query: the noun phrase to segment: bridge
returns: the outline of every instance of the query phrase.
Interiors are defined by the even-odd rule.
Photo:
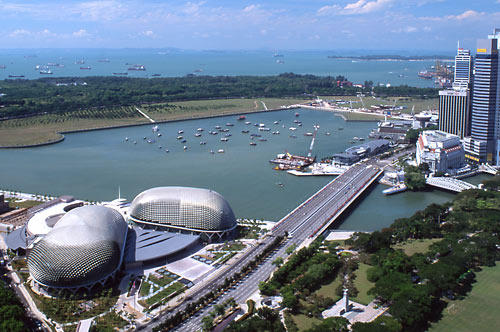
[[[465,190],[474,189],[478,189],[478,187],[470,183],[453,178],[447,177],[431,177],[426,179],[426,183],[431,186],[437,187],[438,188],[456,192],[461,192]]]
[[[250,272],[249,276],[239,281],[237,286],[230,288],[214,302],[221,303],[230,298],[234,298],[237,303],[243,303],[254,293],[258,290],[259,282],[268,279],[276,267],[271,263],[278,257],[287,258],[286,249],[292,245],[299,246],[307,245],[320,235],[352,204],[360,197],[363,193],[383,172],[382,168],[373,160],[369,161],[355,165],[341,175],[334,179],[280,220],[259,244],[249,249],[235,262],[228,266],[224,266],[201,282],[185,292],[185,298],[197,299],[214,290],[227,278],[240,271],[242,267],[255,257],[270,243],[278,236],[289,234],[283,243],[263,262]],[[187,319],[174,330],[183,331],[200,331],[202,318],[211,308],[207,307],[200,310],[200,313]],[[160,314],[155,321],[144,329],[150,331],[156,326],[164,315]],[[171,311],[171,315],[186,308],[187,302],[186,300]],[[175,306],[175,299],[169,303]]]

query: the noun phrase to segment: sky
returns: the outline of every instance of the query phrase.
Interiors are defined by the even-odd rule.
[[[0,1],[0,48],[175,48],[199,50],[378,50],[417,50],[448,51],[456,49],[458,40],[464,48],[474,49],[477,38],[485,38],[496,28],[500,28],[500,0],[247,0],[213,0],[197,1],[161,0],[123,1],[119,0],[91,1],[52,0],[42,1]]]

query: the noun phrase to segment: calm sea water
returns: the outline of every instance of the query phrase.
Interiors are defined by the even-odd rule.
[[[342,75],[356,83],[362,83],[366,80],[371,80],[375,83],[429,87],[435,86],[431,81],[418,78],[417,73],[433,65],[433,61],[357,61],[327,58],[331,53],[325,51],[295,52],[284,52],[282,57],[274,57],[273,52],[259,51],[229,51],[225,52],[193,51],[165,51],[150,49],[101,49],[82,50],[76,49],[43,49],[41,50],[0,50],[0,65],[5,65],[6,69],[0,69],[0,79],[7,79],[9,75],[23,75],[30,80],[41,77],[96,76],[111,76],[115,72],[127,72],[129,77],[149,77],[153,74],[159,74],[164,77],[182,76],[194,73],[201,75],[275,75],[286,72],[324,76],[329,75]],[[35,69],[35,65],[46,65],[50,63],[61,65],[65,68],[51,66],[52,75],[42,75]],[[131,64],[143,64],[147,71],[127,71]],[[91,70],[83,70],[79,67],[91,67]],[[99,62],[107,58],[110,62]],[[84,60],[84,64],[75,63]]]
[[[1,188],[34,193],[57,195],[68,194],[82,199],[95,200],[111,200],[117,197],[120,186],[122,196],[130,200],[143,190],[158,186],[189,186],[213,189],[223,195],[229,202],[237,217],[256,218],[278,220],[332,179],[332,177],[296,177],[283,172],[273,170],[269,160],[285,151],[306,155],[312,138],[303,135],[312,131],[315,124],[320,126],[313,153],[320,158],[345,150],[354,136],[365,137],[376,124],[365,122],[346,122],[331,113],[306,110],[299,110],[303,127],[298,127],[293,123],[295,111],[281,111],[248,115],[247,119],[253,125],[246,125],[234,116],[167,123],[159,125],[162,136],[158,138],[151,130],[151,125],[69,134],[62,143],[36,148],[0,150],[0,160]],[[382,195],[383,186],[376,185],[341,224],[335,225],[341,229],[358,230],[373,230],[387,227],[396,218],[408,216],[434,202],[441,203],[452,199],[454,195],[440,191],[405,193],[389,196]],[[229,128],[232,135],[227,142],[220,142],[223,132],[216,136],[207,134],[218,124],[224,128],[229,121],[235,125]],[[258,133],[268,140],[264,142],[256,140],[257,146],[250,146],[250,133]],[[253,123],[263,123],[272,128],[270,132],[259,132]],[[182,144],[177,138],[180,129],[188,143]],[[193,137],[198,128],[205,128],[200,138]],[[142,138],[155,139],[155,143],[149,144]],[[290,125],[299,128],[293,132],[289,130]],[[249,134],[240,133],[244,129],[250,130]],[[276,130],[280,131],[281,135],[271,135]],[[225,153],[217,153],[217,149],[224,149]],[[206,145],[199,145],[201,140],[206,141]],[[189,146],[184,152],[183,145]],[[291,133],[298,138],[290,138]],[[279,120],[278,126],[272,123]]]

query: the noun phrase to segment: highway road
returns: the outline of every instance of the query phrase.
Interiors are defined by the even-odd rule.
[[[268,236],[264,239],[260,245],[247,251],[238,262],[225,268],[217,273],[216,277],[211,279],[216,281],[207,283],[206,287],[200,287],[193,293],[188,295],[193,299],[197,299],[209,292],[214,290],[228,277],[239,271],[279,235],[289,235],[281,245],[271,252],[269,256],[235,286],[228,290],[219,298],[180,325],[174,330],[181,331],[197,331],[201,329],[201,320],[212,309],[215,304],[221,303],[232,297],[239,303],[243,303],[258,290],[258,284],[268,278],[276,267],[271,263],[278,257],[287,258],[286,249],[292,245],[300,246],[305,240],[311,240],[319,235],[318,231],[328,222],[356,199],[357,195],[367,187],[367,183],[380,173],[379,166],[371,160],[354,166],[321,189],[277,223]],[[146,330],[150,330],[161,321],[159,317],[158,321],[147,326]],[[186,303],[184,303],[171,312],[174,313],[185,308]]]

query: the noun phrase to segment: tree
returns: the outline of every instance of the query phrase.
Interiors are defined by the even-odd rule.
[[[391,317],[387,316],[380,316],[372,322],[368,323],[364,323],[358,322],[352,325],[352,332],[398,332],[402,330],[402,326],[398,321]]]
[[[349,322],[346,318],[342,317],[333,317],[325,319],[320,325],[315,325],[311,328],[305,331],[308,332],[348,332],[349,330],[348,328]]]
[[[209,315],[202,317],[202,327],[203,331],[208,332],[206,331],[211,331],[213,328],[213,318]]]
[[[283,263],[284,261],[282,257],[278,257],[271,263],[277,267],[280,267]]]

